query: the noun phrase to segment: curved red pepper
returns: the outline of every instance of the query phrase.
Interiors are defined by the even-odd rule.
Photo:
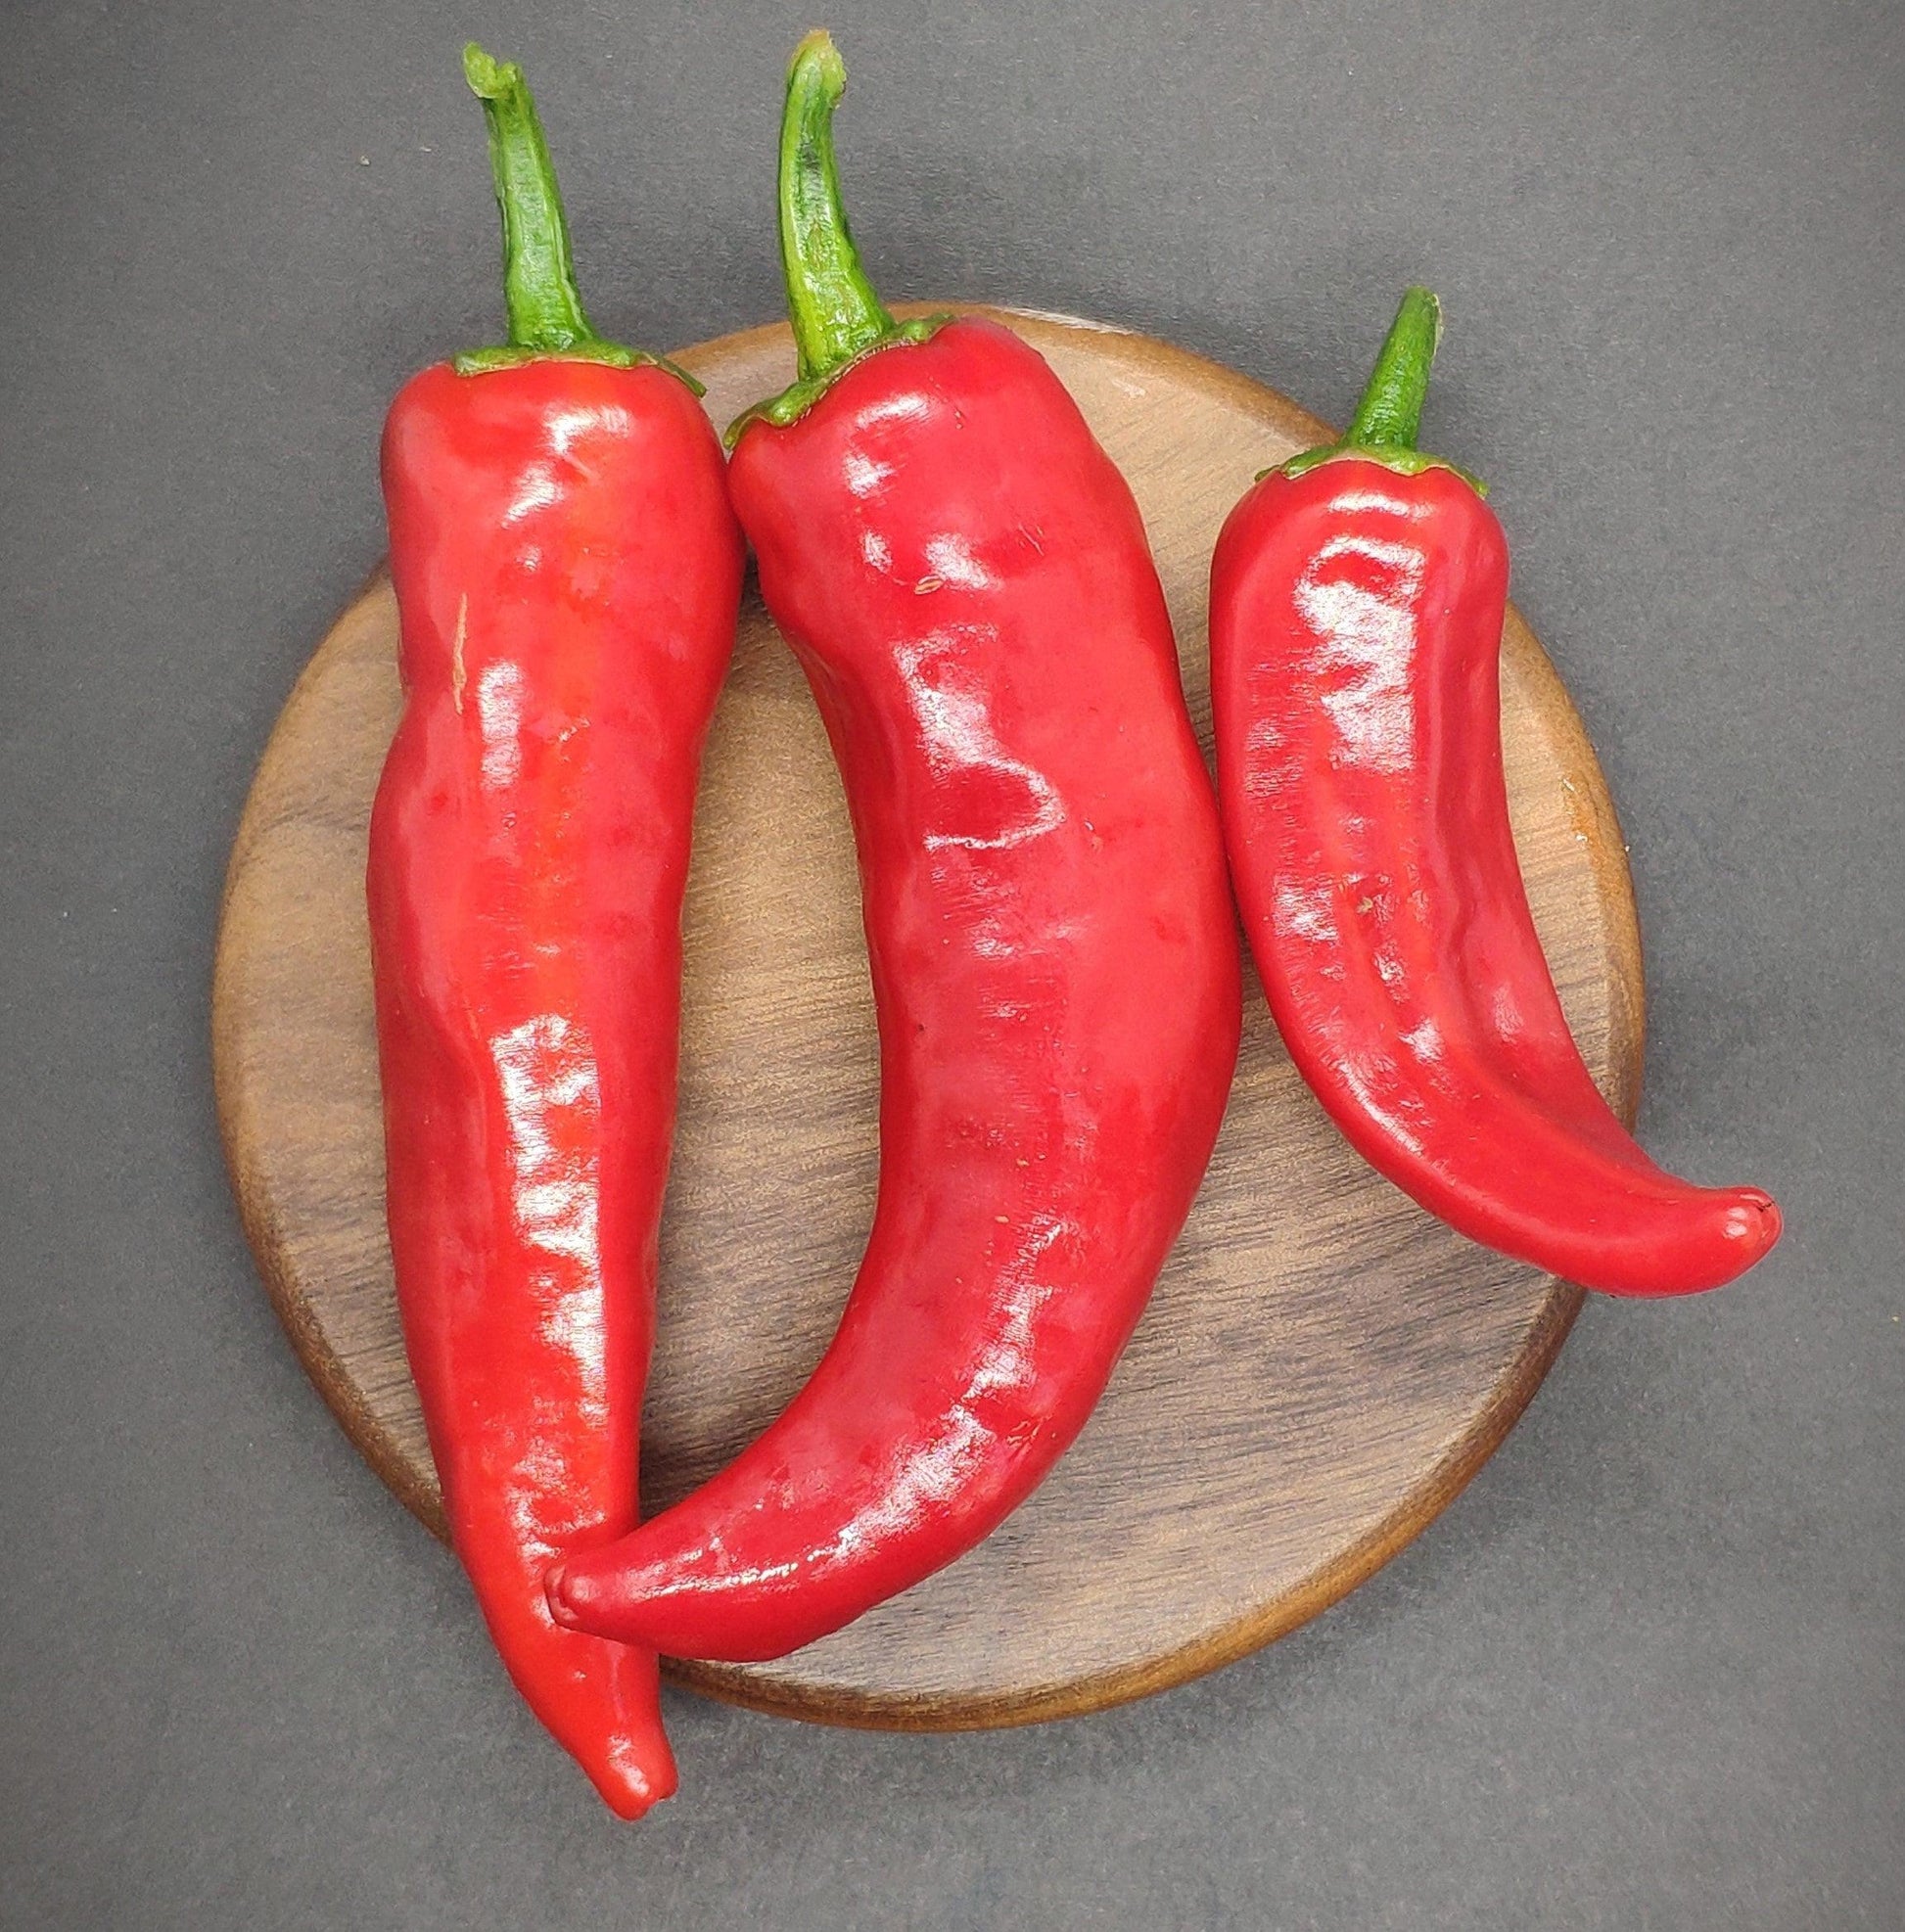
[[[1349,436],[1261,480],[1228,520],[1212,561],[1211,643],[1221,802],[1233,880],[1270,1004],[1295,1063],[1345,1134],[1375,1168],[1464,1235],[1591,1288],[1638,1296],[1713,1288],[1752,1265],[1778,1239],[1779,1210],[1758,1188],[1700,1189],[1660,1171],[1634,1142],[1602,1098],[1571,1037],[1532,922],[1510,834],[1500,742],[1498,666],[1508,576],[1507,540],[1472,482],[1413,450],[1439,320],[1433,296],[1411,292]]]
[[[540,1583],[551,1559],[635,1523],[638,1421],[652,1329],[657,1235],[674,1116],[682,901],[698,758],[733,638],[743,551],[725,497],[721,449],[690,389],[675,373],[592,338],[569,278],[559,201],[521,73],[470,53],[471,80],[489,109],[508,245],[513,346],[425,370],[398,394],[385,431],[384,469],[406,703],[373,808],[368,883],[387,1131],[389,1222],[404,1331],[455,1544],[503,1660],[524,1696],[619,1813],[632,1817],[674,1789],[676,1772],[660,1724],[655,1654],[587,1639],[552,1624]]]
[[[1042,1479],[1086,1420],[1181,1228],[1210,1154],[1234,1068],[1240,1024],[1239,959],[1211,789],[1184,707],[1171,626],[1135,501],[1062,387],[1036,351],[989,321],[952,321],[924,342],[903,340],[853,265],[836,206],[798,206],[783,219],[805,384],[741,430],[729,481],[768,605],[806,667],[840,763],[855,826],[882,1053],[881,1167],[875,1226],[837,1335],[806,1389],[727,1471],[617,1544],[574,1555],[551,1576],[551,1602],[563,1622],[676,1654],[736,1660],[776,1656],[821,1635],[951,1561],[989,1533]],[[828,118],[844,76],[822,34],[803,45],[792,69],[782,196],[834,195]],[[852,273],[816,291],[811,263],[830,251]]]

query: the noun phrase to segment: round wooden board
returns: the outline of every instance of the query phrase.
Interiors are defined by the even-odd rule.
[[[1417,1211],[1347,1149],[1294,1074],[1251,979],[1240,1071],[1222,1139],[1189,1224],[1094,1418],[1044,1489],[978,1550],[837,1634],[773,1664],[670,1666],[676,1679],[738,1703],[836,1723],[923,1729],[1009,1725],[1097,1709],[1196,1677],[1296,1627],[1369,1575],[1437,1515],[1508,1431],[1551,1363],[1579,1306],[1580,1292],[1467,1244]],[[868,1228],[876,1170],[876,1045],[849,826],[823,733],[797,667],[751,591],[706,764],[689,890],[679,1129],[663,1236],[662,1309],[643,1440],[644,1509],[664,1507],[720,1468],[785,1404],[828,1342]],[[309,1372],[377,1473],[440,1535],[441,1503],[399,1333],[383,1217],[383,1160],[362,883],[369,801],[397,714],[395,600],[379,575],[341,619],[302,677],[269,742],[235,843],[219,937],[213,1018],[218,1110],[244,1221],[272,1298]],[[1095,325],[1012,311],[999,315],[1047,356],[1137,490],[1171,605],[1192,714],[1209,748],[1205,573],[1219,524],[1257,471],[1324,438],[1324,426],[1273,391],[1172,346]],[[1516,838],[1539,930],[1586,1059],[1625,1118],[1637,1100],[1642,1023],[1641,954],[1623,846],[1594,752],[1546,655],[1513,612],[1504,634],[1504,730]],[[718,424],[793,377],[788,332],[769,326],[685,351]]]

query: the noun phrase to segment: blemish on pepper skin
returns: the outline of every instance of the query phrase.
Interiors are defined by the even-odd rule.
[[[465,592],[460,599],[452,645],[451,664],[451,690],[454,710],[460,714],[463,710],[463,694],[467,681],[464,651],[466,642],[468,598]]]

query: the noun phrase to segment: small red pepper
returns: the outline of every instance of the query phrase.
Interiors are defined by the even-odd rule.
[[[541,1587],[549,1561],[636,1521],[638,1420],[652,1332],[658,1227],[674,1120],[682,899],[699,754],[733,640],[744,548],[726,501],[722,453],[689,380],[653,358],[595,338],[575,290],[559,192],[521,70],[469,48],[465,71],[486,109],[505,240],[510,345],[427,369],[404,388],[391,410],[382,452],[406,703],[374,804],[368,882],[387,1134],[389,1221],[403,1326],[457,1553],[515,1683],[619,1814],[633,1817],[676,1787],[660,1718],[654,1652],[605,1644],[554,1626]]]
[[[810,1642],[950,1562],[988,1534],[1045,1476],[1084,1423],[1142,1310],[1206,1167],[1231,1080],[1240,1031],[1240,966],[1212,791],[1185,709],[1171,625],[1135,500],[1061,385],[1036,351],[993,322],[896,325],[861,275],[838,202],[830,123],[845,72],[827,36],[816,33],[794,56],[781,150],[781,235],[802,381],[739,426],[729,486],[757,553],[764,596],[807,670],[841,767],[855,825],[882,1051],[881,1175],[870,1242],[836,1337],[806,1389],[726,1472],[616,1544],[574,1554],[551,1575],[550,1599],[562,1622],[684,1656],[760,1660]]]
[[[1715,1287],[1754,1265],[1779,1237],[1779,1209],[1757,1188],[1700,1189],[1649,1162],[1603,1100],[1571,1037],[1532,922],[1510,833],[1499,727],[1499,655],[1508,581],[1507,540],[1473,482],[1414,446],[1441,317],[1434,296],[1417,288],[1406,297],[1353,425],[1341,441],[1269,472],[1227,520],[1212,564],[1211,644],[1221,803],[1233,882],[1270,1004],[1296,1065],[1353,1145],[1415,1200],[1471,1238],[1596,1290],[1655,1297]]]

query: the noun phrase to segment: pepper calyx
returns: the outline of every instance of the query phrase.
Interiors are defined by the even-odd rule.
[[[802,378],[775,395],[749,406],[734,418],[723,433],[723,445],[731,450],[747,427],[758,419],[783,429],[801,418],[849,371],[886,349],[901,345],[925,344],[945,325],[956,319],[952,313],[941,313],[896,323],[837,365],[817,375]]]
[[[1301,453],[1261,474],[1259,480],[1278,472],[1292,479],[1340,456],[1377,462],[1405,476],[1435,468],[1448,469],[1485,497],[1488,489],[1476,477],[1456,465],[1420,451],[1417,445],[1421,411],[1442,328],[1441,304],[1426,287],[1415,286],[1406,291],[1349,428],[1336,441]]]
[[[468,378],[543,361],[590,362],[620,368],[654,366],[680,381],[698,397],[706,394],[706,386],[686,370],[666,356],[619,344],[591,338],[563,347],[540,347],[506,345],[460,352],[449,359],[454,373]]]
[[[1448,460],[1424,452],[1378,445],[1361,445],[1341,440],[1303,451],[1283,462],[1257,473],[1257,483],[1278,474],[1293,480],[1336,459],[1355,459],[1376,463],[1407,477],[1438,468],[1451,471],[1486,499],[1490,485],[1472,473]]]

